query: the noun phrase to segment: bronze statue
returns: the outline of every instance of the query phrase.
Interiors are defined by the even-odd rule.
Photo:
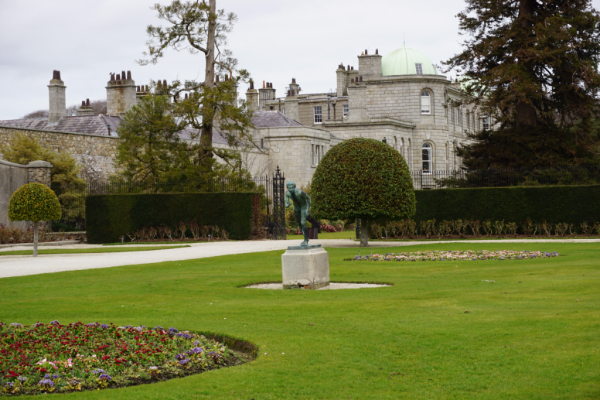
[[[310,211],[311,199],[309,195],[300,189],[296,189],[296,185],[292,180],[286,184],[288,190],[285,195],[286,201],[286,207],[290,206],[293,201],[295,217],[304,237],[304,241],[301,243],[301,247],[308,247],[308,229],[306,224],[307,218],[310,218]]]

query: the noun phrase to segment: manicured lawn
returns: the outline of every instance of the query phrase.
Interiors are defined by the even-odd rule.
[[[346,231],[342,232],[323,232],[318,234],[319,239],[351,239],[355,240],[356,236],[354,231]],[[303,240],[303,235],[287,235],[287,240]]]
[[[159,250],[189,247],[188,245],[183,245],[181,246],[158,246],[136,247],[114,248],[92,248],[82,249],[46,249],[38,250],[38,254],[67,254],[90,253],[105,253],[122,252],[145,251]],[[0,252],[0,256],[19,255],[32,255],[34,250],[18,250],[16,251],[8,251]]]
[[[223,333],[259,344],[259,357],[249,364],[155,384],[111,390],[70,394],[64,398],[125,399],[514,399],[600,399],[600,248],[599,244],[527,243],[459,244],[423,245],[390,249],[386,251],[435,250],[524,250],[557,251],[565,257],[519,261],[406,262],[343,262],[357,253],[357,249],[329,249],[332,281],[389,282],[395,285],[387,288],[328,291],[274,291],[240,288],[249,283],[281,280],[281,251],[173,262],[0,279],[0,321],[28,324],[56,319],[63,323],[76,321],[171,327]]]

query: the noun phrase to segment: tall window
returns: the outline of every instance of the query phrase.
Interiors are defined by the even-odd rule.
[[[347,116],[349,112],[349,106],[348,104],[344,104],[343,107],[343,116],[344,118],[347,117]]]
[[[450,108],[451,116],[451,122],[453,126],[456,122],[455,117],[455,108],[453,107]]]
[[[449,143],[446,143],[445,146],[445,164],[446,170],[448,170],[449,162]]]
[[[490,120],[488,115],[484,115],[482,119],[483,126],[483,130],[489,130],[490,128]]]
[[[321,124],[322,122],[322,107],[320,106],[315,106],[314,109],[314,123],[317,124]]]
[[[421,113],[424,114],[431,114],[431,96],[429,92],[427,90],[423,90],[421,93]]]
[[[466,116],[466,126],[469,131],[470,128],[471,114],[469,113],[467,113]]]
[[[409,137],[407,144],[406,154],[406,158],[405,158],[408,163],[409,167],[409,169],[412,169],[412,163],[413,159],[412,152],[412,142],[410,138]]]
[[[424,174],[428,174],[431,173],[432,169],[432,149],[431,144],[425,142],[422,146],[422,169]]]
[[[313,144],[312,147],[312,165],[317,166],[322,158],[324,154],[324,146],[321,145],[317,145]]]
[[[420,63],[415,63],[416,73],[419,74],[423,74],[422,64]]]
[[[459,107],[457,107],[458,121],[458,125],[462,126],[463,124],[463,120],[462,109],[459,105]]]

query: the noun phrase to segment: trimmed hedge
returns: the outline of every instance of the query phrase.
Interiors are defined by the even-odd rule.
[[[251,234],[252,206],[252,198],[256,193],[235,193],[176,193],[142,194],[91,195],[86,198],[86,222],[88,243],[108,243],[120,241],[120,237],[128,232],[134,232],[148,225],[157,226],[161,224],[174,225],[182,221],[189,221],[196,220],[199,225],[216,225],[227,230],[230,234],[230,239],[243,240],[250,239]]]
[[[600,185],[590,185],[588,186],[557,186],[450,189],[424,190],[415,191],[417,203],[417,211],[413,219],[417,223],[426,220],[436,219],[436,221],[464,219],[475,220],[504,220],[508,222],[522,222],[529,218],[536,223],[545,220],[550,223],[572,223],[577,225],[585,221],[600,221]]]

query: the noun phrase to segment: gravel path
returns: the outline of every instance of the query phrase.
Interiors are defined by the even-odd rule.
[[[119,266],[155,263],[169,261],[177,261],[227,255],[279,250],[283,250],[292,245],[297,245],[297,241],[279,241],[266,240],[260,241],[220,242],[190,244],[191,247],[150,251],[112,253],[49,255],[41,255],[36,258],[29,256],[0,256],[0,278],[77,270],[114,267]],[[443,241],[408,242],[370,242],[370,249],[389,247],[411,246],[421,244],[482,243],[545,243],[550,242],[573,243],[599,243],[600,239],[513,239],[509,240]],[[310,244],[321,244],[325,247],[354,247],[358,248],[358,242],[347,239],[339,240],[313,240]],[[103,246],[95,245],[80,244],[60,247],[61,249],[76,248],[94,248]],[[3,248],[2,251],[19,250],[31,250],[27,247],[15,246],[11,248]],[[42,245],[40,249],[57,247],[46,247]]]

